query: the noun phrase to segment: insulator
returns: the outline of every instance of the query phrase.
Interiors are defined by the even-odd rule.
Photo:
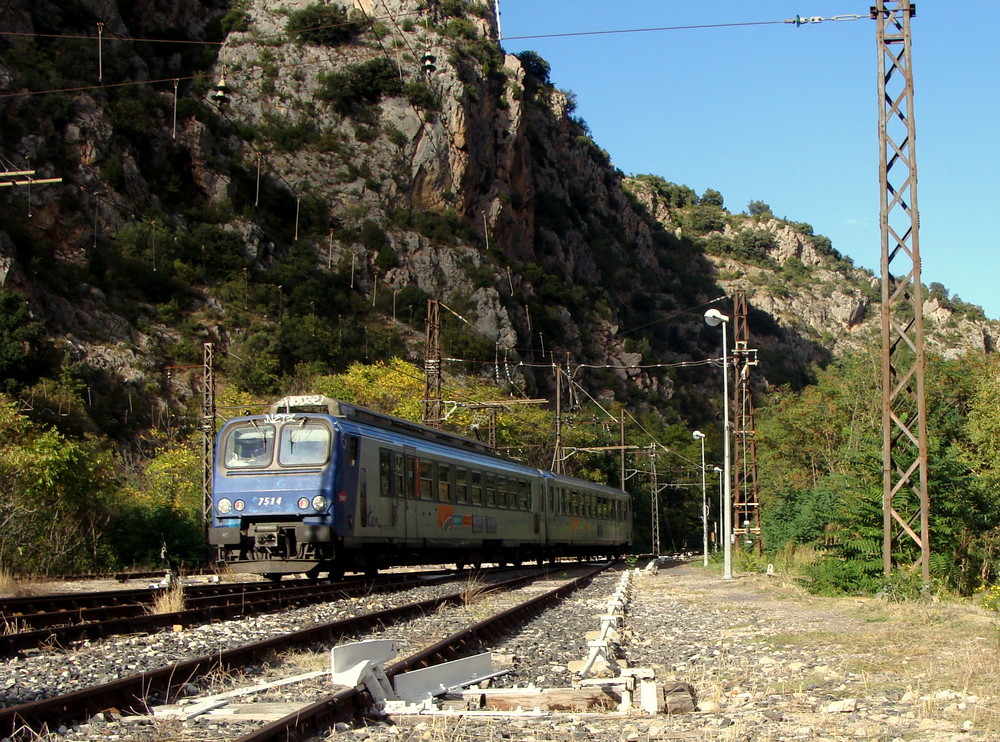
[[[428,52],[423,55],[422,65],[424,72],[429,74],[436,71],[436,56]]]
[[[223,74],[220,78],[215,90],[211,95],[211,98],[218,103],[225,103],[228,99],[228,85]]]

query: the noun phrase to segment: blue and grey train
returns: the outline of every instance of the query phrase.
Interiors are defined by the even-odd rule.
[[[625,555],[632,538],[632,509],[629,495],[622,490],[533,468],[498,455],[482,443],[322,396],[287,396],[271,406],[267,414],[234,418],[226,423],[217,437],[209,543],[217,549],[217,558],[237,572],[264,574],[274,580],[291,573],[339,575],[346,571],[373,573],[386,566],[453,562],[460,568],[484,563],[513,564],[567,557],[615,557]]]

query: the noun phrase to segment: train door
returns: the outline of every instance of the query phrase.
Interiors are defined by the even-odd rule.
[[[403,483],[402,503],[403,511],[401,520],[403,541],[408,543],[419,540],[418,518],[419,510],[418,494],[419,482],[418,474],[419,460],[415,447],[404,446],[403,457]]]
[[[393,472],[394,452],[387,448],[377,448],[377,459],[371,455],[365,457],[364,462],[366,466],[361,469],[360,476],[359,511],[358,516],[362,534],[370,538],[383,539],[392,539],[397,514]],[[377,464],[377,471],[373,467]]]

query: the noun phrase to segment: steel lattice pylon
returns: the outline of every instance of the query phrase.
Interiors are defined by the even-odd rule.
[[[928,461],[924,374],[923,303],[918,233],[917,182],[910,23],[915,11],[911,0],[880,0],[871,13],[876,22],[879,53],[879,119],[881,203],[883,467],[883,565],[886,576],[905,553],[907,540],[917,543],[924,584],[930,583]]]
[[[216,415],[215,398],[214,363],[214,347],[212,343],[205,343],[203,347],[203,359],[202,422],[202,461],[203,465],[202,480],[202,486],[203,522],[206,528],[211,521],[212,496],[214,469],[215,437],[216,430],[215,419]]]
[[[741,539],[754,542],[753,547],[759,555],[761,551],[759,496],[757,478],[757,453],[753,404],[750,383],[750,369],[757,364],[756,350],[749,347],[748,303],[745,291],[733,291],[734,350],[733,355],[734,384],[732,420],[733,426],[734,449],[732,466],[733,486],[733,532],[739,545]]]
[[[425,387],[422,420],[423,424],[434,427],[439,427],[442,419],[441,380],[442,374],[440,304],[438,300],[430,298],[427,304],[427,311],[425,345]]]

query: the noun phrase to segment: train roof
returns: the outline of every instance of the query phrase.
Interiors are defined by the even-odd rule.
[[[496,453],[493,449],[480,441],[453,433],[425,426],[415,422],[375,411],[361,406],[320,395],[296,395],[283,397],[271,405],[269,410],[271,414],[291,413],[322,414],[352,422],[418,438],[424,441],[488,456],[494,459],[538,472],[545,476],[566,484],[604,491],[608,493],[629,496],[623,490],[603,484],[566,475],[538,469],[527,464]]]
[[[298,395],[284,397],[270,406],[271,414],[288,413],[302,413],[323,414],[410,435],[429,441],[501,458],[491,447],[477,440],[446,431],[433,428],[414,422],[321,395]]]
[[[568,485],[582,486],[590,489],[603,491],[612,494],[629,496],[627,492],[618,488],[608,485],[563,474],[545,471],[543,475],[558,482]]]

